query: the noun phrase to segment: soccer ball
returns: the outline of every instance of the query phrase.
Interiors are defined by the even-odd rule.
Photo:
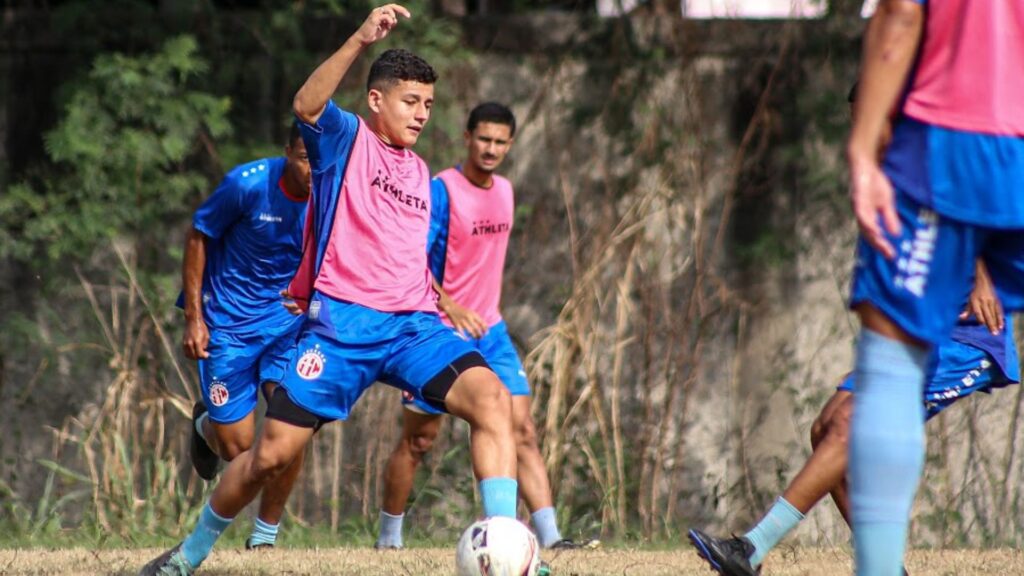
[[[501,517],[491,517],[474,523],[465,530],[458,542],[456,556],[456,576],[537,576],[540,565],[539,548],[536,537],[524,524],[513,518]]]

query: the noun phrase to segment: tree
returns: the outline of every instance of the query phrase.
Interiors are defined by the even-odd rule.
[[[197,42],[188,35],[168,40],[157,53],[135,57],[114,53],[97,57],[86,77],[72,86],[63,109],[63,119],[44,138],[49,162],[35,169],[26,182],[14,186],[0,200],[0,255],[56,261],[66,257],[82,259],[113,238],[130,238],[141,251],[163,246],[168,229],[192,209],[190,199],[208,188],[208,178],[197,168],[198,160],[212,152],[212,139],[227,135],[231,131],[227,116],[230,100],[192,89],[189,84],[207,70],[207,64],[197,54]]]

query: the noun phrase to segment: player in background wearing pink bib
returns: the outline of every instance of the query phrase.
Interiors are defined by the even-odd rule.
[[[510,395],[476,349],[440,322],[427,263],[426,247],[430,210],[429,174],[424,162],[411,151],[430,116],[437,73],[424,61],[406,50],[386,50],[371,66],[367,83],[368,121],[335,106],[330,99],[355,59],[370,45],[386,37],[409,12],[395,3],[374,9],[359,29],[308,78],[293,100],[312,170],[312,193],[305,227],[303,259],[288,292],[308,313],[297,338],[295,359],[269,400],[266,418],[259,442],[232,460],[188,538],[144,567],[141,574],[191,574],[208,555],[219,536],[268,481],[287,469],[323,423],[346,418],[364,389],[381,380],[436,408],[463,418],[470,425],[472,466],[479,481],[484,516],[515,517],[518,490]]]
[[[431,183],[431,225],[427,246],[430,268],[440,295],[438,305],[445,323],[463,335],[478,349],[512,395],[513,414],[520,490],[529,510],[541,545],[550,548],[575,548],[579,545],[560,536],[547,473],[538,445],[531,410],[530,389],[525,372],[499,308],[506,254],[514,217],[514,197],[511,182],[496,173],[513,143],[516,125],[512,111],[499,103],[487,102],[476,107],[470,112],[464,136],[467,154],[464,164],[441,171]],[[402,435],[391,455],[385,473],[385,485],[376,549],[402,549],[402,527],[406,504],[411,492],[417,467],[437,436],[443,412],[408,395],[403,395],[404,413]]]
[[[850,432],[848,477],[857,572],[861,576],[900,576],[911,509],[924,462],[924,413],[921,402],[930,352],[949,337],[974,280],[976,259],[982,259],[1006,311],[1024,309],[1024,1],[1014,0],[882,0],[866,32],[853,129],[847,147],[853,206],[861,233],[849,303],[862,320],[854,373],[854,404]],[[877,154],[892,110],[897,110],[891,140],[881,163]]]

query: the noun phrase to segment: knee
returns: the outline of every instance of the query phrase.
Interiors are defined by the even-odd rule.
[[[832,443],[839,444],[845,448],[849,445],[850,426],[852,411],[852,402],[845,402],[831,417],[824,431],[824,439]]]
[[[430,451],[435,440],[436,434],[422,432],[411,435],[407,440],[409,447],[410,454],[416,461],[420,461],[426,453]]]
[[[224,430],[219,430],[216,436],[217,450],[219,456],[224,460],[229,462],[235,459],[239,455],[252,447],[254,440],[254,430],[237,429],[239,427],[229,427]]]
[[[825,434],[826,428],[825,424],[820,416],[813,422],[810,431],[810,441],[813,449],[817,447],[823,439]]]
[[[511,417],[511,395],[506,387],[493,375],[488,378],[486,382],[475,388],[472,400],[474,411],[482,416],[484,420],[498,419],[508,421]]]
[[[229,462],[235,459],[241,453],[251,448],[251,440],[247,441],[238,439],[228,439],[225,441],[219,441],[220,455],[222,459]]]
[[[250,468],[250,474],[253,479],[260,482],[266,481],[277,476],[286,470],[291,461],[280,454],[270,450],[257,450],[253,456]]]

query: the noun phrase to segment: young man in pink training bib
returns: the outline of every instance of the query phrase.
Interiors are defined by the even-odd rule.
[[[352,64],[365,48],[387,36],[409,12],[395,3],[375,9],[359,29],[309,77],[294,99],[294,111],[300,122],[312,172],[312,192],[305,230],[303,260],[288,292],[308,314],[297,339],[295,359],[269,400],[265,424],[257,445],[236,457],[225,471],[193,532],[181,543],[144,567],[141,574],[192,574],[209,553],[218,537],[268,480],[285,470],[324,422],[345,418],[363,391],[378,380],[387,382],[429,405],[465,419],[471,427],[471,453],[486,516],[516,516],[517,487],[510,395],[476,349],[443,325],[436,311],[436,296],[427,267],[426,247],[430,210],[429,174],[425,163],[411,151],[430,116],[436,73],[425,61],[405,50],[387,50],[372,65],[369,73],[367,103],[371,113],[367,121],[337,107],[330,99]]]
[[[516,127],[514,114],[505,105],[489,102],[477,106],[470,112],[464,136],[468,154],[463,164],[440,172],[431,182],[431,225],[427,246],[430,268],[440,295],[438,305],[444,322],[465,337],[484,357],[512,395],[513,418],[518,466],[518,481],[542,547],[571,548],[578,545],[560,537],[546,468],[538,447],[530,407],[530,389],[526,375],[499,309],[505,258],[514,216],[514,197],[511,182],[494,172],[502,163],[513,142]],[[392,453],[385,474],[385,486],[377,549],[401,549],[405,505],[412,489],[416,469],[438,434],[442,411],[406,393],[403,434]]]

